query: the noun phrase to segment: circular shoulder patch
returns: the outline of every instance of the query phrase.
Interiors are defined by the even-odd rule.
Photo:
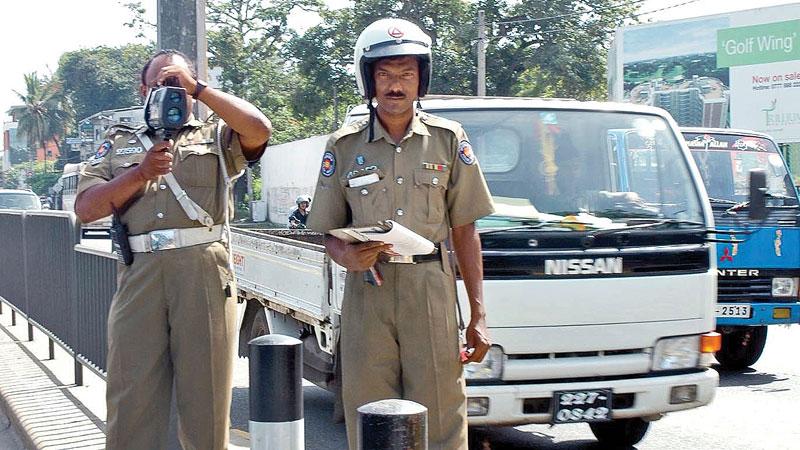
[[[330,151],[326,151],[323,156],[321,168],[321,174],[326,177],[332,176],[335,172],[335,167],[336,163],[334,154]]]
[[[472,165],[477,161],[471,147],[470,143],[465,140],[460,142],[458,149],[458,154],[461,161],[468,165]]]
[[[102,158],[107,155],[113,144],[109,141],[104,141],[98,148],[95,157],[99,159],[100,158]]]

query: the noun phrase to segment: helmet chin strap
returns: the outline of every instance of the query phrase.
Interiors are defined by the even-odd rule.
[[[422,109],[421,100],[420,102],[420,97],[417,97],[416,102],[415,115],[419,117],[419,113]]]
[[[371,144],[374,138],[374,124],[376,113],[376,111],[372,101],[372,99],[370,99],[367,104],[369,112],[369,135],[368,140]]]

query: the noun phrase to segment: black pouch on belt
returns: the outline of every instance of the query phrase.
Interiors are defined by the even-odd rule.
[[[112,220],[112,225],[110,229],[110,235],[112,240],[114,252],[117,254],[120,261],[127,266],[132,265],[134,258],[134,256],[130,246],[129,239],[128,229],[126,224],[122,223],[119,212],[116,208],[112,206],[113,213]]]

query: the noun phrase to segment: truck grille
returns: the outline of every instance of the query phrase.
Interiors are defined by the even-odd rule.
[[[800,213],[797,206],[787,206],[783,207],[768,207],[769,214],[761,225],[767,227],[793,227],[798,225],[798,214]],[[743,228],[748,221],[747,217],[748,213],[747,208],[737,211],[735,215],[729,215],[724,213],[727,208],[714,205],[713,211],[715,226],[719,228]]]
[[[746,277],[728,278],[718,277],[718,303],[762,303],[776,301],[781,301],[780,298],[773,298],[771,294],[772,290],[772,282],[770,277]],[[792,301],[792,298],[786,298],[786,301]]]

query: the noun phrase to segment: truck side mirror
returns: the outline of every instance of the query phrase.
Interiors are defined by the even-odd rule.
[[[763,220],[767,217],[766,198],[766,172],[762,169],[752,169],[749,173],[749,199],[748,218],[751,220]]]

